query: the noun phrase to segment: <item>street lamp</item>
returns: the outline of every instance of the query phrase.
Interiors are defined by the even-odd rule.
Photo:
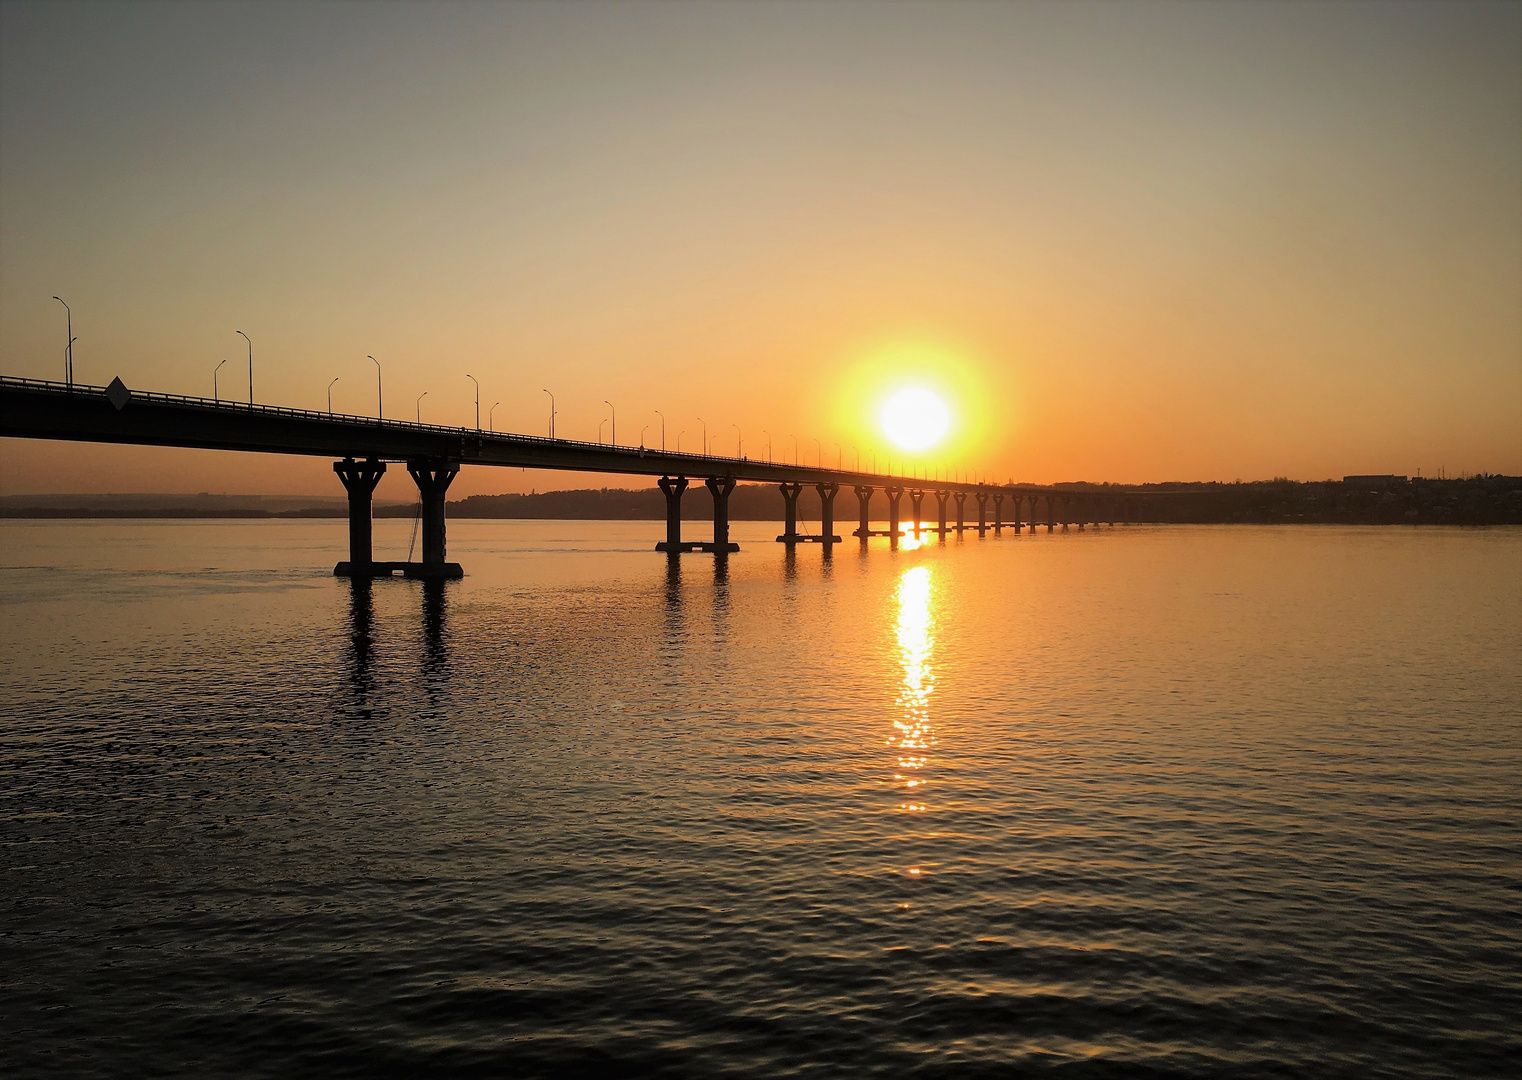
[[[799,463],[799,456],[798,441],[796,435],[791,435],[794,445],[794,464],[796,467]]]
[[[217,379],[217,375],[219,368],[229,361],[224,358],[214,369],[214,402],[219,402],[219,397]]]
[[[66,309],[67,344],[66,349],[66,382],[70,390],[72,390],[72,345],[76,339],[72,334],[72,314],[67,303],[55,294],[54,299],[59,301]]]
[[[701,452],[706,456],[709,452],[709,445],[706,430],[706,422],[700,416],[699,419],[703,426],[702,431],[703,435],[702,450]]]
[[[549,438],[555,439],[555,426],[556,408],[554,395],[546,389],[542,391],[551,397],[551,412],[549,418]]]
[[[813,440],[816,444],[816,467],[822,468],[822,449],[820,440],[816,438]]]
[[[416,416],[417,422],[421,424],[420,408],[420,404],[422,397],[426,396],[428,392],[425,391],[416,398],[416,407],[417,411]]]
[[[251,341],[247,334],[240,330],[234,332],[244,337],[248,345],[248,365],[249,387],[249,401],[251,408],[254,402],[254,396],[252,376]]]
[[[495,401],[489,410],[489,431],[494,432],[493,414],[495,407],[501,403]]]
[[[763,434],[767,436],[767,449],[766,458],[768,463],[770,463],[772,458],[771,439],[770,433],[763,428]]]
[[[682,437],[685,433],[685,429],[681,429],[677,437],[677,445],[676,452],[681,454],[681,441]]]
[[[657,415],[661,417],[661,446],[662,452],[665,452],[665,419],[663,413],[659,410],[654,410]]]
[[[743,458],[743,440],[740,427],[736,424],[731,425],[736,428],[737,435],[737,449],[736,458]]]
[[[480,402],[479,383],[474,376],[467,374],[466,377],[470,379],[475,385],[475,406],[476,422],[475,426],[477,431],[479,431],[479,408]]]
[[[616,446],[616,409],[611,402],[605,399],[605,403],[610,405],[610,409],[612,413],[610,446]]]
[[[650,425],[646,424],[642,428],[640,435],[639,444],[640,448],[644,449],[644,435]]]
[[[600,421],[598,437],[597,442],[601,445],[601,438],[603,430],[609,422],[605,419]]]
[[[377,414],[378,420],[383,420],[382,378],[381,363],[372,356],[368,356],[376,364],[377,370],[377,394],[378,410]]]
[[[328,407],[329,414],[331,417],[333,411],[331,397],[331,390],[333,385],[338,381],[338,377],[335,377],[329,384],[327,389]]]

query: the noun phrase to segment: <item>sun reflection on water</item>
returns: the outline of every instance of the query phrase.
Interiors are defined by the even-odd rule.
[[[900,580],[897,592],[899,608],[896,628],[902,671],[902,681],[897,701],[902,715],[893,721],[895,731],[887,744],[898,752],[896,782],[902,784],[909,799],[899,805],[902,810],[924,812],[923,787],[927,782],[921,772],[928,764],[928,751],[936,742],[929,710],[930,698],[934,690],[934,676],[930,661],[934,643],[932,609],[932,580],[930,568],[922,565],[908,569]]]

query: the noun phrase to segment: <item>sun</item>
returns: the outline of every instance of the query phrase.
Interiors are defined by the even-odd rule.
[[[942,399],[932,392],[922,387],[910,387],[896,393],[885,404],[881,413],[882,427],[891,440],[905,450],[916,451],[933,446],[945,436],[951,425],[950,410]]]

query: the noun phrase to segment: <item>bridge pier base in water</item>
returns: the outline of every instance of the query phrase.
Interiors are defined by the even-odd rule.
[[[334,576],[366,577],[374,574],[372,546],[373,524],[372,498],[374,490],[386,470],[385,463],[374,458],[358,461],[350,456],[332,466],[348,493],[349,511],[349,559],[335,565]]]
[[[673,555],[702,549],[700,542],[683,542],[681,538],[681,498],[688,486],[688,480],[684,475],[673,479],[668,476],[662,476],[658,481],[658,485],[665,498],[667,515],[667,529],[666,540],[656,544],[655,550]]]
[[[797,531],[797,501],[803,489],[803,484],[798,482],[784,482],[778,486],[785,503],[784,533],[776,538],[778,542],[793,545],[799,542],[800,538]]]
[[[825,545],[825,553],[829,553],[831,545],[840,542],[840,537],[834,534],[833,502],[839,490],[839,484],[835,482],[815,484],[821,500],[821,534],[818,541]]]
[[[996,536],[1002,535],[1002,530],[1004,526],[1003,511],[1003,503],[1005,496],[1003,492],[993,494],[995,509],[995,517],[994,528]]]
[[[986,505],[988,497],[986,492],[980,491],[975,494],[978,505],[978,519],[977,530],[980,537],[985,535],[987,527],[987,509]]]
[[[948,531],[947,502],[950,493],[944,490],[936,490],[934,493],[938,503],[938,525],[937,530],[940,541],[944,543]]]
[[[700,545],[700,550],[722,556],[739,551],[739,545],[729,541],[728,499],[735,486],[735,479],[729,476],[723,477],[709,476],[704,483],[713,497],[713,543]]]
[[[909,492],[912,504],[913,514],[913,531],[916,539],[920,538],[922,527],[922,516],[921,507],[925,492],[917,489]]]
[[[859,525],[854,534],[859,537],[863,545],[866,544],[871,533],[870,524],[870,512],[869,507],[872,496],[875,491],[874,487],[857,485],[853,488],[859,503]]]
[[[902,487],[886,487],[884,491],[889,501],[889,526],[890,546],[896,549],[898,545],[900,536],[900,517],[899,502],[904,490]]]
[[[966,528],[965,524],[964,505],[967,492],[959,491],[955,493],[956,509],[956,524],[955,528],[959,539]]]
[[[460,469],[458,463],[431,459],[407,462],[407,468],[418,488],[421,502],[422,560],[420,564],[413,564],[404,570],[405,577],[463,578],[463,570],[459,564],[446,562],[446,540],[445,507],[447,490]]]

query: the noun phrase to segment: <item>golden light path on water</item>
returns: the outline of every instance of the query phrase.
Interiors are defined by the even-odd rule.
[[[897,591],[898,610],[896,632],[902,678],[897,704],[901,712],[893,721],[894,731],[887,744],[898,752],[896,782],[903,785],[905,797],[899,808],[911,812],[923,812],[926,808],[923,792],[925,782],[922,771],[928,764],[928,752],[935,744],[935,735],[930,716],[930,700],[934,690],[934,674],[930,661],[934,645],[932,607],[932,576],[929,566],[910,567],[901,577]]]

